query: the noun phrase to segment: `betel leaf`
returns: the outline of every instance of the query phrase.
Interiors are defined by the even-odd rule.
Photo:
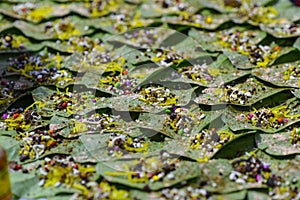
[[[11,17],[16,19],[25,20],[36,23],[40,22],[46,19],[48,19],[54,17],[61,17],[65,16],[70,13],[70,9],[67,8],[66,5],[62,4],[58,4],[51,2],[47,1],[43,1],[43,3],[39,2],[37,3],[27,4],[19,2],[14,7],[10,4],[6,3],[1,3],[0,13],[1,13],[6,16]]]
[[[212,197],[213,200],[223,199],[224,200],[238,200],[245,199],[247,195],[247,191],[245,190],[239,190],[241,191],[229,192],[231,193],[217,194],[213,194]]]
[[[260,43],[266,36],[266,33],[258,30],[254,30],[239,26],[235,26],[235,27],[228,29],[215,32],[211,32],[193,29],[190,30],[188,34],[198,42],[201,46],[203,48],[208,51],[223,51],[228,50],[231,48],[229,46],[224,44],[223,38],[232,35],[236,35],[235,37],[239,38],[239,39],[241,43],[236,45],[241,45],[244,43],[251,43],[253,45]],[[251,38],[251,40],[248,39]]]
[[[94,134],[84,135],[80,136],[80,140],[84,145],[89,154],[93,156],[97,162],[110,161],[124,159],[140,158],[146,155],[148,156],[158,154],[161,149],[162,149],[163,143],[159,142],[150,141],[149,139],[140,137],[132,137],[124,134],[127,133],[116,134],[118,133],[112,133],[110,134]],[[135,143],[134,139],[143,141],[139,143],[142,144],[144,148],[139,147],[135,152],[134,147],[128,149],[121,144],[117,144],[115,141],[115,146],[112,146],[112,141],[120,140],[118,142],[122,141],[125,145],[130,145],[131,140]],[[122,138],[127,137],[127,140]]]
[[[171,138],[177,137],[181,137],[181,135],[188,135],[201,129],[209,125],[209,123],[217,118],[222,114],[218,111],[204,111],[198,108],[192,108],[188,107],[188,108],[182,107],[184,108],[177,108],[175,111],[175,108],[166,108],[165,112],[169,112],[167,114],[157,113],[141,113],[138,120],[134,125],[144,129],[149,129],[154,131],[157,133],[161,133]]]
[[[177,75],[171,80],[174,82],[183,82],[186,84],[190,84],[202,86],[207,87],[218,87],[226,83],[233,81],[242,77],[250,74],[250,71],[244,70],[239,70],[233,66],[231,62],[223,55],[217,56],[217,60],[209,64],[204,63],[202,64],[194,64],[190,66],[184,66],[177,68],[177,73],[172,73]]]
[[[200,180],[199,180],[187,183],[182,183],[178,185],[171,188],[169,188],[157,191],[147,192],[139,190],[132,190],[130,191],[130,195],[131,199],[142,200],[146,199],[151,200],[155,200],[159,199],[164,200],[171,200],[178,197],[186,198],[191,199],[189,198],[207,199],[218,200],[222,199],[227,200],[240,200],[245,198],[247,194],[246,190],[237,191],[226,193],[212,193],[208,190],[204,189],[204,187],[200,185],[205,183]]]
[[[19,157],[19,154],[20,148],[19,146],[20,144],[21,143],[14,138],[10,136],[2,136],[1,134],[0,139],[0,145],[6,150],[7,154],[8,160],[13,161],[17,161]]]
[[[247,198],[249,199],[253,199],[262,200],[269,199],[269,197],[266,191],[252,190],[248,190],[247,193]]]
[[[14,130],[9,130],[1,129],[0,132],[0,136],[14,136],[18,133]]]
[[[298,38],[293,45],[293,47],[299,50],[300,52],[300,38]]]
[[[124,33],[108,37],[103,41],[111,43],[112,42],[116,42],[124,44],[128,47],[128,46],[132,46],[133,47],[138,49],[136,50],[148,48],[154,49],[159,48],[162,41],[163,41],[171,35],[175,33],[182,35],[180,34],[182,33],[178,33],[171,29],[164,28],[158,27],[142,27],[144,28],[139,28],[127,31],[126,34]]]
[[[259,151],[256,153],[256,157],[258,158],[269,166],[272,172],[272,173],[281,178],[281,182],[284,183],[277,188],[277,191],[273,189],[273,195],[279,194],[278,195],[278,196],[282,196],[278,190],[279,189],[285,189],[287,192],[286,196],[287,195],[295,195],[295,193],[292,188],[299,187],[299,183],[298,179],[299,175],[299,155],[293,156],[293,154],[290,158],[288,155],[282,156],[274,156],[267,153],[263,151]]]
[[[2,15],[0,15],[0,21],[1,19],[0,26],[1,24],[0,29],[0,33],[6,30],[10,29],[14,27],[13,24],[14,23],[5,19],[4,20]]]
[[[116,12],[119,8],[120,10],[121,5],[124,6],[128,9],[133,6],[131,6],[127,4],[121,4],[119,0],[116,0],[111,3],[107,4],[105,2],[103,6],[101,3],[97,8],[97,3],[91,2],[86,3],[86,2],[77,1],[71,2],[68,7],[74,12],[82,16],[89,18],[97,18],[102,17],[111,13],[112,12]],[[102,9],[101,4],[103,7]]]
[[[271,66],[272,67],[253,69],[252,74],[259,78],[272,84],[278,86],[283,87],[287,87],[300,88],[300,80],[298,77],[298,73],[297,69],[300,64],[299,62],[294,62],[290,63],[282,64]]]
[[[152,98],[152,96],[149,100],[145,98],[143,94],[136,93],[129,96],[125,95],[121,96],[113,97],[105,100],[105,104],[109,107],[114,109],[117,111],[122,111],[141,112],[145,112],[156,113],[160,112],[164,110],[168,107],[176,104],[178,106],[184,106],[191,102],[191,100],[194,94],[194,88],[192,88],[188,89],[174,90],[170,89],[170,93],[174,94],[174,97],[166,97],[167,99],[163,101],[160,101],[161,99]],[[95,104],[98,105],[98,103]],[[177,99],[176,101],[174,100]]]
[[[250,131],[240,135],[236,135],[232,140],[227,143],[212,156],[212,159],[221,159],[219,158],[226,159],[232,159],[236,157],[236,156],[249,151],[254,150],[254,147],[255,149],[257,145],[255,140],[256,132],[254,131]]]
[[[210,160],[207,162],[203,162],[199,164],[199,167],[202,172],[200,177],[200,181],[201,180],[208,183],[202,187],[213,194],[225,194],[238,192],[246,189],[255,188],[266,188],[266,187],[259,183],[255,183],[247,182],[242,184],[240,183],[236,183],[235,181],[231,181],[229,177],[233,169],[231,164],[229,160],[225,159],[213,159],[215,160]]]
[[[252,108],[250,112],[248,111],[237,110],[231,106],[228,106],[226,112],[223,113],[222,119],[233,131],[246,130],[259,130],[263,132],[270,133],[279,132],[287,127],[299,122],[298,101],[294,99],[290,99],[287,102],[275,107],[268,107]]]
[[[245,55],[235,52],[229,52],[225,51],[224,53],[232,63],[235,66],[239,69],[251,69],[256,67],[269,66],[270,66],[276,62],[276,60],[282,59],[294,50],[294,48],[290,47],[278,47],[280,48],[279,52],[277,52],[274,50],[271,51],[273,52],[271,55],[269,54],[265,57],[263,62],[251,63],[249,59],[250,59],[250,56],[249,55]],[[276,49],[276,45],[275,47],[270,47]]]
[[[222,151],[223,146],[228,142],[234,139],[234,134],[226,127],[215,129],[216,128],[208,129],[204,129],[196,133],[186,136],[176,137],[170,141],[166,140],[166,144],[164,148],[170,153],[176,155],[181,156],[197,161],[206,161],[214,156],[218,151]]]
[[[60,19],[49,23],[49,22],[37,25],[35,25],[22,21],[16,21],[14,22],[14,26],[24,33],[27,37],[36,39],[37,40],[47,40],[56,39],[63,40],[61,41],[67,40],[73,36],[85,35],[90,34],[94,31],[93,30],[88,28],[88,29],[85,28],[86,26],[84,22],[78,17],[72,16],[74,17],[69,17],[64,19]]]
[[[223,24],[230,21],[230,18],[225,14],[218,14],[212,13],[208,10],[204,10],[199,13],[193,14],[187,17],[183,16],[166,16],[162,18],[162,22],[166,22],[169,24],[176,25],[177,27],[180,26],[186,26],[190,27],[201,28],[209,30],[214,30],[221,26]]]
[[[277,2],[279,3],[274,5],[274,8],[277,9],[279,16],[279,18],[281,18],[289,20],[293,22],[295,22],[299,20],[300,19],[299,8],[292,3],[293,2],[281,0]]]
[[[280,133],[270,134],[257,134],[256,137],[257,144],[259,149],[263,150],[267,153],[274,156],[284,156],[288,155],[299,154],[300,153],[300,149],[296,145],[296,147],[291,143],[291,139],[290,132],[278,132]]]
[[[20,172],[12,172],[11,174],[10,172],[10,177],[12,188],[12,194],[13,194],[15,198],[26,198],[30,199],[45,198],[49,198],[57,196],[60,194],[72,194],[77,193],[80,191],[72,188],[53,187],[49,187],[45,188],[39,186],[39,178],[36,174],[32,173],[27,174]]]
[[[32,93],[39,115],[47,117],[52,117],[50,116],[56,115],[64,117],[69,117],[74,114],[84,115],[97,109],[108,107],[109,103],[105,103],[105,98],[99,98],[95,96],[96,91],[88,90],[86,88],[76,87],[75,88],[81,90],[79,91],[69,92],[67,87],[65,92],[59,91],[59,88],[55,91],[42,86],[35,89]]]
[[[56,155],[71,155],[74,159],[75,161],[80,163],[87,162],[96,162],[92,155],[87,151],[82,142],[77,139],[61,139],[63,140],[55,145],[57,146],[52,147],[48,150],[43,151],[43,152],[30,159],[25,161],[24,163],[33,162],[35,162],[46,157]]]
[[[180,10],[177,8],[177,4],[174,2],[171,3],[171,4],[166,7],[165,8],[163,4],[157,4],[153,2],[149,1],[150,2],[145,2],[141,5],[140,10],[141,8],[141,14],[143,18],[154,18],[161,17],[165,15],[173,15],[180,14]],[[184,2],[182,6],[186,8],[189,8],[189,13],[194,13],[198,11],[202,6],[200,5],[198,1],[193,0],[191,1]]]
[[[300,89],[296,89],[293,91],[292,92],[298,99],[300,99]]]
[[[265,85],[254,78],[250,77],[242,82],[238,81],[235,83],[226,83],[226,85],[219,88],[208,88],[203,90],[199,96],[195,98],[195,102],[200,103],[198,104],[213,105],[224,104],[233,105],[250,106],[261,100],[274,95],[288,89],[282,88],[273,88]]]
[[[166,174],[161,180],[150,181],[148,177],[144,177],[144,181],[139,182],[135,181],[131,181],[129,178],[131,173],[138,173],[134,172],[128,171],[128,167],[134,166],[134,162],[135,163],[139,162],[139,160],[125,160],[121,161],[99,162],[96,166],[96,173],[102,176],[110,182],[116,183],[124,185],[128,187],[142,189],[146,187],[152,190],[157,190],[175,185],[183,181],[186,181],[195,178],[199,175],[199,168],[197,163],[186,161],[178,161],[177,165],[174,171],[169,172],[174,175],[174,178],[169,177],[169,179]],[[160,158],[154,157],[147,157],[146,159],[158,159]],[[156,169],[159,171],[164,170],[161,168]],[[151,170],[150,172],[146,172],[151,174]],[[154,165],[152,167],[156,168]],[[154,170],[152,173],[156,172]]]
[[[206,0],[201,2],[202,6],[206,7],[207,8],[213,9],[219,12],[224,13],[236,12],[240,10],[240,8],[250,4],[251,5],[256,5],[263,6],[268,4],[273,1],[271,0],[265,0],[259,1],[261,0],[246,1],[233,1],[215,0]]]
[[[288,21],[286,22],[281,22],[277,24],[268,25],[262,24],[261,23],[260,28],[263,32],[264,31],[277,38],[288,38],[299,37],[300,35],[300,28],[298,25]]]

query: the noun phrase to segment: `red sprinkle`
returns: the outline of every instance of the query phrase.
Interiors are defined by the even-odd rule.
[[[278,117],[278,122],[281,123],[285,122],[284,121],[284,119],[280,117],[279,119]]]
[[[128,73],[128,71],[127,70],[123,70],[122,74],[125,75],[129,74]]]
[[[49,146],[52,147],[56,146],[56,142],[55,141],[51,141],[53,142],[50,142]]]
[[[1,80],[1,85],[6,85],[7,84],[6,80]]]
[[[247,118],[249,119],[247,120],[251,120],[253,116],[253,115],[254,114],[250,113]]]
[[[19,117],[19,113],[14,113],[13,118],[15,119]]]
[[[15,170],[19,170],[22,169],[22,165],[21,164],[17,164],[15,168]]]
[[[67,102],[63,102],[61,105],[62,109],[65,109],[67,106]]]
[[[73,167],[74,169],[78,169],[78,164],[74,164]]]
[[[52,159],[49,164],[50,164],[52,167],[55,163]]]

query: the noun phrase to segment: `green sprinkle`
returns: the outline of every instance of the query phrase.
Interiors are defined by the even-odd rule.
[[[178,131],[178,135],[179,133],[180,135],[184,133],[183,129],[181,129]]]
[[[114,85],[115,89],[116,88],[120,85],[120,82],[116,82]]]
[[[171,114],[171,110],[169,109],[167,109],[165,110],[167,114]]]

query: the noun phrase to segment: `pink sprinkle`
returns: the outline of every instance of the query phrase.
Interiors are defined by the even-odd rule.
[[[269,165],[266,164],[266,166],[265,164],[263,168],[265,169],[269,169]]]
[[[5,112],[2,116],[3,121],[4,120],[8,118],[8,114],[6,113]]]
[[[148,178],[149,177],[150,179],[153,175],[153,172],[149,172]]]
[[[248,120],[251,120],[253,116],[253,114],[251,112],[248,116]]]
[[[261,180],[261,176],[258,174],[257,173],[256,180],[258,182]]]
[[[127,81],[125,82],[126,86],[132,85],[131,84],[131,82],[129,81]]]

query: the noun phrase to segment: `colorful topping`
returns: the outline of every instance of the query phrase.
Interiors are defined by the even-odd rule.
[[[266,91],[266,87],[260,82],[253,78],[249,78],[243,83],[238,83],[226,84],[221,87],[223,88],[208,88],[203,90],[201,95],[200,95],[196,99],[197,102],[202,103],[214,102],[219,103],[223,102],[226,103],[240,104],[243,105],[251,103],[251,99],[252,101],[258,94],[262,94]]]
[[[6,112],[2,115],[2,120],[4,121],[5,125],[5,127],[9,130],[13,129],[18,130],[26,130],[32,127],[36,126],[41,125],[41,116],[39,116],[35,110],[30,109],[26,108],[25,110],[22,108],[18,108],[20,109],[11,109],[10,111]]]
[[[290,133],[290,140],[291,144],[295,147],[300,147],[300,128],[293,128],[293,129]]]
[[[281,107],[269,108],[261,108],[257,110],[255,109],[246,116],[247,115],[241,115],[238,120],[246,121],[254,126],[259,127],[265,129],[275,128],[277,129],[281,127],[286,125],[289,121],[290,119],[294,119],[299,117],[299,114],[291,114],[290,112],[291,110],[287,107],[289,106],[279,106]]]
[[[136,160],[131,164],[127,166],[128,165],[124,166],[128,169],[124,172],[107,172],[107,175],[116,176],[126,175],[127,176],[129,181],[132,182],[140,183],[155,182],[161,181],[164,179],[173,179],[175,178],[172,171],[176,170],[176,167],[178,167],[180,163],[180,159],[172,159],[169,154],[165,151],[161,151],[160,156],[159,158],[155,157],[145,158],[141,158],[140,160]]]
[[[63,41],[66,40],[70,39],[73,36],[78,36],[82,34],[80,32],[77,28],[76,30],[76,26],[67,20],[60,20],[60,19],[53,22],[47,22],[45,26],[45,32],[50,34],[59,39]]]
[[[189,134],[197,123],[199,123],[199,121],[205,118],[205,114],[201,114],[198,116],[196,116],[191,112],[187,109],[179,107],[175,107],[175,106],[170,109],[166,109],[166,113],[168,114],[168,118],[165,120],[164,125],[164,126],[169,127],[173,130],[178,134],[182,135],[183,134]]]
[[[16,137],[16,139],[21,141],[20,147],[21,147],[19,154],[20,156],[20,161],[23,162],[29,159],[31,160],[40,158],[43,155],[48,151],[56,146],[60,143],[61,143],[61,140],[55,132],[53,133],[52,134],[50,130],[45,130],[39,129],[29,132],[18,132],[18,134]]]
[[[28,42],[28,39],[24,38],[26,37],[9,34],[6,34],[6,35],[0,37],[0,50],[15,49],[19,49],[21,50],[25,48],[24,43]]]
[[[109,156],[118,157],[120,157],[127,154],[131,152],[133,153],[140,152],[146,152],[147,150],[148,143],[147,143],[145,138],[134,138],[123,134],[113,133],[110,136],[108,144],[107,152]]]
[[[105,114],[104,113],[102,114],[97,113],[89,116],[82,116],[76,115],[74,120],[71,122],[74,123],[73,128],[71,132],[71,134],[74,134],[88,131],[91,132],[98,132],[102,133],[104,131],[109,131],[111,130],[118,125],[118,121],[117,123],[118,117],[116,116]]]
[[[274,43],[270,45],[256,45],[254,41],[253,40],[254,34],[250,31],[251,32],[246,31],[245,33],[238,31],[234,31],[236,32],[228,31],[230,32],[225,32],[221,34],[220,42],[219,43],[223,46],[230,49],[232,51],[236,51],[244,55],[248,55],[249,57],[249,61],[253,64],[259,67],[264,67],[280,56],[280,47]]]
[[[209,152],[214,153],[224,145],[232,139],[233,139],[234,135],[230,132],[226,130],[217,130],[213,128],[209,130],[206,129],[195,135],[189,137],[189,145],[191,149],[197,150],[201,150],[204,152]]]
[[[178,97],[174,94],[167,88],[159,86],[153,87],[154,86],[150,87],[143,88],[138,92],[140,95],[139,100],[151,105],[156,106],[171,106],[176,104],[178,100]]]
[[[38,22],[44,19],[49,17],[53,11],[51,7],[41,6],[35,3],[30,2],[26,2],[28,3],[20,4],[13,6],[13,11],[21,17],[27,19],[27,20],[31,20],[35,22]]]

